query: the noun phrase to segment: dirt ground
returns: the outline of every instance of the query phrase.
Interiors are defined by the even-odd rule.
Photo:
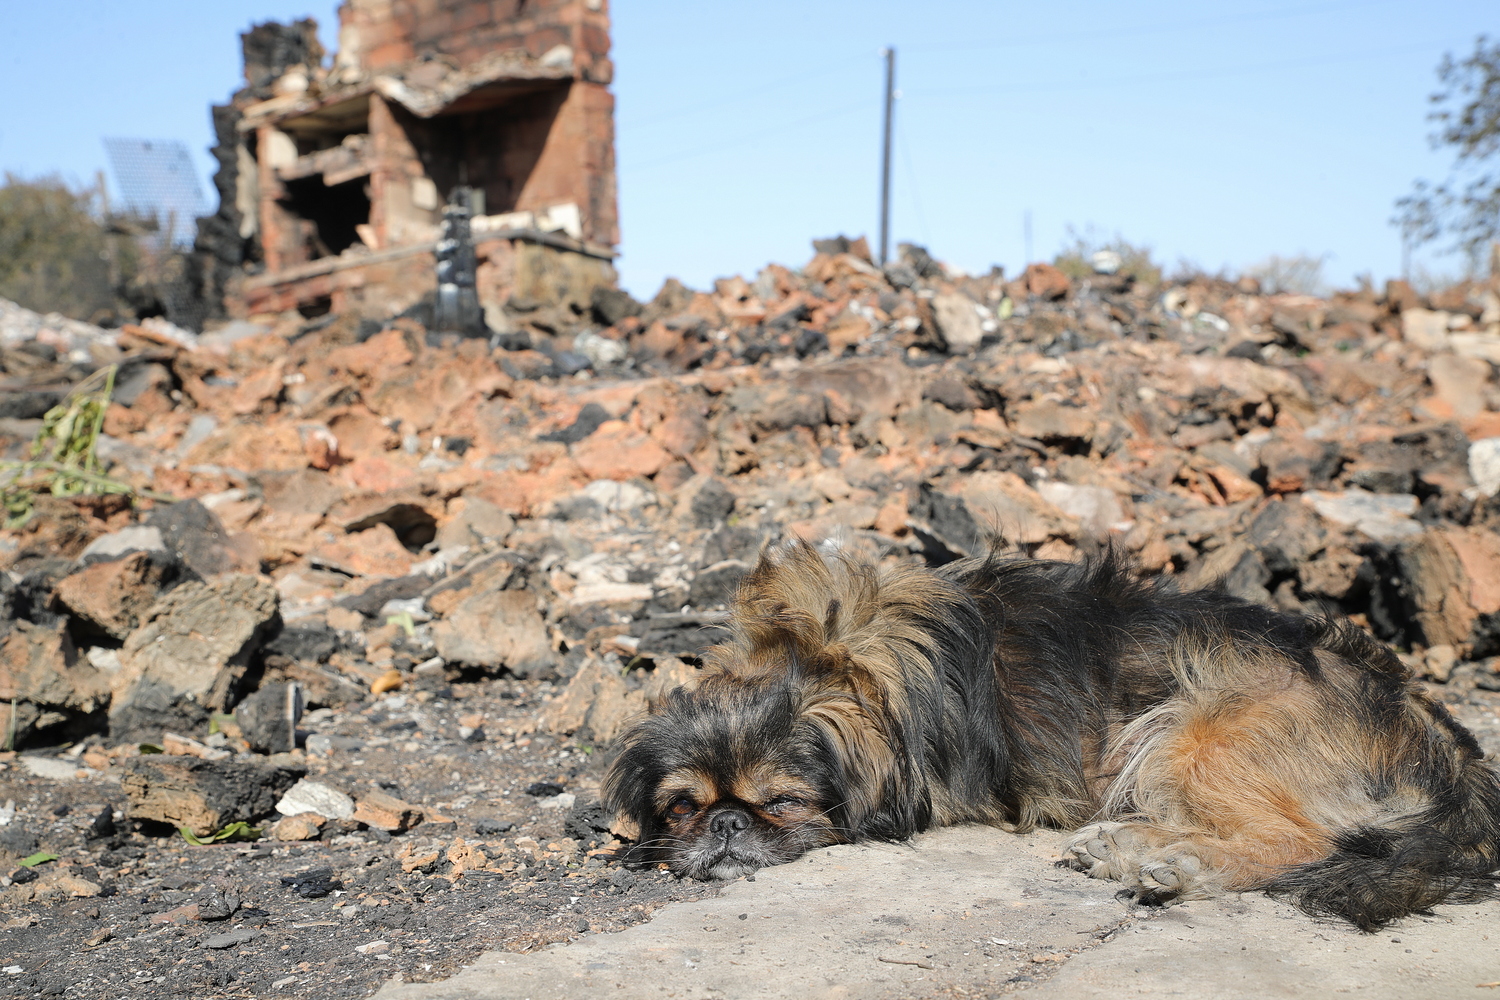
[[[367,996],[398,973],[407,981],[441,980],[486,949],[525,951],[590,933],[608,933],[645,920],[663,904],[713,895],[716,884],[681,882],[660,871],[633,872],[607,858],[612,837],[579,821],[587,812],[569,806],[595,800],[605,754],[582,742],[531,732],[535,711],[552,693],[552,685],[501,680],[386,695],[355,711],[313,713],[302,725],[328,754],[308,756],[309,776],[346,789],[373,782],[450,822],[430,821],[396,838],[346,822],[307,843],[255,842],[193,847],[169,830],[140,830],[121,816],[112,835],[97,835],[104,807],[123,810],[124,795],[110,773],[84,773],[71,779],[34,776],[24,760],[11,757],[0,777],[0,801],[14,802],[14,816],[0,832],[9,844],[28,835],[59,857],[0,890],[0,996],[95,998],[169,996],[354,998]],[[1493,755],[1500,749],[1500,693],[1478,690],[1462,672],[1438,692]],[[454,877],[451,857],[473,860],[472,847],[485,851],[487,870]],[[483,740],[461,739],[459,719],[483,714]]]
[[[122,817],[113,836],[91,836],[91,826],[107,805],[123,813],[126,797],[108,772],[64,781],[34,776],[14,757],[0,777],[0,799],[16,803],[9,830],[31,835],[59,860],[32,869],[41,877],[0,891],[0,996],[101,998],[152,995],[365,997],[398,972],[409,981],[438,980],[485,949],[528,950],[585,933],[614,931],[646,919],[662,903],[713,893],[713,885],[682,883],[659,871],[629,871],[590,850],[609,850],[607,832],[567,837],[568,795],[586,803],[596,799],[603,755],[576,741],[528,731],[539,701],[552,693],[549,684],[496,681],[384,696],[358,711],[311,714],[301,728],[329,739],[331,754],[308,758],[309,776],[344,789],[375,782],[388,792],[423,805],[451,822],[427,822],[396,838],[352,823],[332,824],[323,841],[231,843],[195,847],[167,829],[139,830]],[[454,880],[447,853],[459,842],[482,850],[494,872],[469,872]],[[34,888],[70,875],[99,887],[98,894],[71,896],[64,890],[27,900]],[[458,716],[485,715],[484,741],[460,739]],[[212,899],[238,895],[238,908],[226,919],[207,921]],[[437,851],[437,859],[404,872],[402,855],[420,861]]]

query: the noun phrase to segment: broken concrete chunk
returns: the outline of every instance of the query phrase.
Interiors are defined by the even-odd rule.
[[[86,659],[79,656],[60,621],[49,627],[18,619],[9,632],[0,638],[0,733],[14,733],[14,747],[22,747],[47,737],[59,743],[100,727],[110,696],[108,680]]]
[[[491,590],[471,595],[459,603],[444,620],[431,627],[438,654],[447,662],[479,667],[495,673],[504,668],[516,677],[548,677],[555,671],[555,658],[535,596],[524,591],[501,591]]]
[[[303,712],[305,701],[300,684],[279,682],[265,685],[235,706],[235,717],[243,736],[254,752],[271,754],[292,751],[296,745],[296,725]]]
[[[196,573],[204,577],[235,571],[252,571],[258,568],[258,560],[231,536],[215,513],[195,499],[157,507],[147,519],[146,526],[157,529],[165,545]]]
[[[498,544],[504,541],[514,528],[514,521],[509,514],[496,505],[477,497],[465,497],[449,507],[453,515],[438,530],[436,539],[441,549],[462,546],[478,546]]]
[[[1396,562],[1411,609],[1423,641],[1430,647],[1446,645],[1468,650],[1471,643],[1479,647],[1500,647],[1499,636],[1491,634],[1500,608],[1500,537],[1490,530],[1454,527],[1428,532],[1401,545],[1396,551]],[[1474,648],[1473,655],[1480,656],[1500,652],[1500,648]]]
[[[306,772],[306,768],[255,761],[209,761],[191,757],[152,754],[128,759],[121,768],[121,785],[129,799],[129,816],[184,827],[199,836],[208,836],[234,822],[251,822],[274,811],[276,802]]]
[[[648,703],[681,686],[691,686],[697,682],[698,669],[674,657],[663,657],[641,686],[633,689],[628,685],[618,665],[591,657],[579,670],[562,693],[546,706],[539,719],[540,728],[555,733],[587,733],[598,743],[607,744],[614,740],[627,726],[646,711]]]
[[[352,816],[355,821],[392,833],[402,833],[423,821],[424,811],[421,807],[412,805],[381,791],[371,790],[361,794]]]
[[[164,551],[135,551],[121,558],[93,563],[59,581],[56,590],[56,601],[83,623],[116,640],[123,640],[137,627],[161,594],[192,574],[183,564]]]
[[[1045,398],[1040,400],[1021,403],[1008,411],[1012,429],[1017,433],[1049,444],[1086,443],[1092,439],[1098,418],[1089,410]]]
[[[316,840],[326,822],[325,817],[311,813],[304,813],[285,817],[274,825],[268,832],[272,839],[285,842]]]
[[[1402,333],[1405,340],[1412,345],[1427,351],[1441,351],[1448,347],[1449,336],[1448,332],[1450,316],[1446,312],[1416,308],[1404,310],[1401,314]]]
[[[928,558],[939,563],[966,556],[979,556],[987,547],[987,537],[962,499],[931,488],[924,484],[910,508],[912,529],[922,541],[928,553]]]
[[[110,716],[111,733],[122,738],[159,736],[161,728],[192,732],[207,718],[208,711],[226,711],[262,635],[278,613],[278,593],[269,578],[230,574],[207,582],[188,582],[166,595],[147,613],[145,622],[128,636],[121,651],[121,671],[116,683],[126,694],[117,699]]]

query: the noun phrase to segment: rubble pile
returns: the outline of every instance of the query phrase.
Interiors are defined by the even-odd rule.
[[[1260,292],[1251,279],[1143,284],[1102,258],[1090,275],[1034,263],[1018,278],[961,275],[912,245],[882,270],[861,240],[822,239],[801,271],[775,266],[695,292],[672,280],[647,304],[611,288],[594,295],[591,321],[572,334],[538,326],[487,339],[429,332],[410,317],[380,323],[350,315],[232,323],[198,337],[160,322],[105,331],[3,308],[0,348],[7,393],[0,433],[8,459],[23,459],[44,415],[78,378],[105,364],[119,367],[96,449],[108,474],[140,495],[35,496],[27,517],[0,535],[0,708],[14,748],[88,737],[102,747],[214,738],[223,752],[334,753],[326,737],[296,733],[303,711],[352,707],[375,695],[495,676],[565,686],[540,714],[543,728],[607,742],[649,695],[690,677],[738,582],[767,542],[797,536],[937,564],[983,550],[995,535],[1024,557],[1072,559],[1113,545],[1141,569],[1288,609],[1349,614],[1398,646],[1416,671],[1500,690],[1500,547],[1493,532],[1500,484],[1500,302],[1492,285],[1466,283],[1428,302],[1402,282],[1323,298]]]
[[[692,677],[738,583],[766,545],[795,536],[933,566],[1001,544],[1020,558],[1076,559],[1112,546],[1145,572],[1295,610],[1350,615],[1390,641],[1486,741],[1500,733],[1490,691],[1500,691],[1500,387],[1500,302],[1494,284],[1466,283],[1426,300],[1402,283],[1321,297],[1261,293],[1252,280],[1144,281],[1097,254],[1093,272],[1034,263],[1019,277],[962,275],[909,245],[890,266],[876,267],[863,240],[822,239],[801,271],[777,266],[697,292],[670,280],[650,303],[601,287],[568,324],[538,309],[490,338],[426,330],[414,317],[266,315],[193,334],[157,319],[108,331],[0,303],[0,484],[9,525],[0,535],[0,799],[0,891],[0,914],[36,990],[120,996],[144,935],[159,990],[266,995],[294,982],[328,997],[361,996],[385,974],[437,978],[488,945],[524,949],[645,919],[654,906],[704,890],[606,863],[632,833],[598,805],[599,752],[651,698]],[[87,378],[100,427],[68,429],[95,458],[91,494],[37,466],[33,442],[52,436]]]

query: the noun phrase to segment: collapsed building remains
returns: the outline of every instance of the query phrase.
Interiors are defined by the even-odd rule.
[[[260,25],[243,35],[245,86],[214,112],[219,210],[200,222],[198,246],[205,297],[232,318],[297,310],[304,316],[350,312],[386,318],[435,297],[445,215],[466,214],[474,246],[473,288],[489,328],[504,333],[518,314],[539,328],[567,329],[588,307],[593,288],[612,285],[617,224],[608,15],[604,0],[408,0],[349,0],[340,6],[339,48],[327,66],[314,21]]]

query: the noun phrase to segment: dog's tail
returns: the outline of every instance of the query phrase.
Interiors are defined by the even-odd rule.
[[[1442,902],[1476,902],[1500,897],[1500,783],[1490,769],[1476,761],[1464,765],[1450,789],[1418,816],[1338,832],[1330,856],[1281,871],[1266,888],[1268,892],[1288,899],[1313,915],[1343,918],[1370,933],[1407,914],[1426,912]]]

